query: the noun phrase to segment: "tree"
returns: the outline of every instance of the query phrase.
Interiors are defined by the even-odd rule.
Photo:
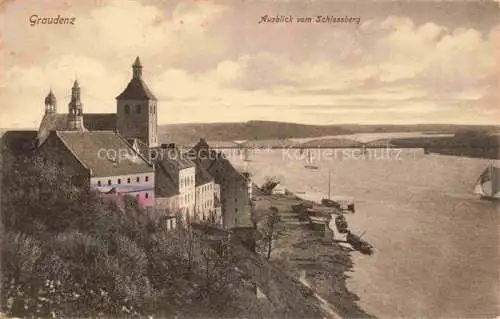
[[[265,252],[265,256],[268,260],[270,259],[273,247],[273,243],[278,237],[279,225],[280,221],[279,210],[274,206],[269,209],[269,213],[265,217],[261,223],[259,229],[261,241],[264,247]]]

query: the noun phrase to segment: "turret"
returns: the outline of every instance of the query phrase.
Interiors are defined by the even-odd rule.
[[[72,90],[71,99],[68,105],[69,109],[68,111],[67,128],[69,130],[85,130],[83,123],[83,105],[81,102],[81,92],[78,81],[75,80]]]
[[[51,89],[48,94],[45,98],[45,114],[54,113],[58,112],[56,107],[57,103],[55,95],[53,93],[52,89]]]

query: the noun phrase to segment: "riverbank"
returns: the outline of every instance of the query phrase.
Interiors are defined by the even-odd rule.
[[[307,223],[299,222],[297,214],[292,213],[291,206],[303,201],[292,194],[284,196],[278,195],[268,196],[257,193],[255,203],[256,219],[262,218],[272,206],[278,208],[281,219],[280,231],[272,252],[271,261],[279,266],[290,275],[299,280],[306,281],[314,291],[333,307],[340,316],[351,318],[374,318],[358,306],[359,297],[347,289],[346,281],[354,267],[351,257],[349,248],[342,247],[329,236],[311,229]]]

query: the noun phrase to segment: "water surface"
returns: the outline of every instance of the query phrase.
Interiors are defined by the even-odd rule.
[[[453,317],[468,318],[476,317],[489,318],[498,316],[500,250],[499,252],[500,216],[498,204],[480,200],[470,193],[477,178],[490,161],[438,155],[423,155],[421,151],[405,150],[400,155],[381,156],[363,159],[351,156],[322,156],[317,160],[318,170],[304,169],[304,159],[281,150],[271,150],[251,153],[251,162],[244,164],[238,156],[230,157],[236,166],[243,167],[247,164],[256,182],[261,183],[266,176],[278,176],[291,191],[328,192],[328,171],[332,174],[333,195],[347,195],[355,198],[357,213],[348,216],[349,225],[357,234],[366,231],[363,237],[376,247],[376,253],[370,257],[353,253],[355,269],[348,281],[348,288],[361,297],[360,306],[368,312],[382,318],[410,317],[419,318]]]

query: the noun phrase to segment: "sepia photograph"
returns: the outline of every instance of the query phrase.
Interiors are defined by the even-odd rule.
[[[207,318],[319,318],[439,318],[500,319],[500,1],[247,0],[0,0],[0,318]]]

